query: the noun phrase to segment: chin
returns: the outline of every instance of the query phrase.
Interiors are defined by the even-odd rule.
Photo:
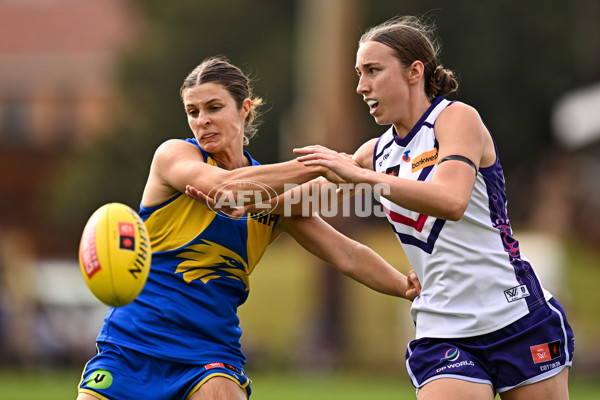
[[[200,146],[206,151],[211,153],[216,151],[218,150],[218,146],[216,143],[212,142],[207,142],[203,143],[200,143]]]
[[[388,125],[391,123],[385,120],[381,117],[374,116],[374,118],[375,122],[379,125]]]

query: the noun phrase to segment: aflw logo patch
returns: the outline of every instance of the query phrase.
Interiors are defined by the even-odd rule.
[[[548,343],[546,343],[530,347],[532,356],[534,363],[546,362],[556,358],[560,357],[561,353],[560,349],[562,342],[559,340]]]
[[[521,285],[504,291],[504,293],[506,297],[508,302],[512,302],[518,300],[528,297],[530,294],[527,287],[525,285]]]

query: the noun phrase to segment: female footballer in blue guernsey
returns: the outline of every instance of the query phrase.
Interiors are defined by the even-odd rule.
[[[360,39],[356,56],[357,91],[363,98],[377,124],[390,126],[386,133],[363,144],[351,159],[330,149],[317,145],[294,150],[306,166],[323,166],[329,168],[346,183],[388,186],[389,194],[379,198],[389,222],[418,276],[422,286],[421,294],[413,302],[411,311],[416,324],[416,339],[409,344],[406,354],[408,372],[420,399],[492,400],[497,392],[504,400],[568,400],[568,374],[574,352],[574,336],[561,305],[544,289],[514,237],[507,214],[505,184],[495,142],[475,109],[458,101],[448,101],[443,97],[457,89],[458,83],[453,73],[438,64],[438,52],[431,28],[416,17],[398,17],[370,29]]]
[[[242,148],[255,131],[255,118],[261,99],[253,96],[246,76],[224,58],[215,57],[205,60],[187,76],[180,91],[194,139],[167,141],[156,150],[141,202],[140,213],[147,227],[153,252],[151,269],[146,285],[136,300],[126,306],[109,309],[97,341],[97,354],[85,366],[79,386],[78,400],[102,399],[119,400],[154,399],[158,400],[247,399],[251,392],[250,380],[243,370],[245,359],[240,343],[241,331],[237,314],[238,307],[244,303],[249,293],[249,276],[270,243],[282,232],[287,232],[303,247],[352,278],[380,292],[413,300],[420,289],[416,276],[409,272],[409,279],[387,263],[369,248],[339,233],[319,217],[285,217],[272,214],[231,218],[222,213],[217,213],[184,194],[187,185],[191,184],[208,193],[213,188],[231,182],[227,189],[235,192],[255,183],[266,182],[277,194],[282,193],[285,184],[303,182],[321,175],[329,170],[319,166],[306,167],[296,160],[274,165],[260,165]]]

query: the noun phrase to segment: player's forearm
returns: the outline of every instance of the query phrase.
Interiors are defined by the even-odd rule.
[[[342,234],[317,216],[308,218],[300,217],[283,218],[280,222],[280,228],[288,233],[303,247],[308,251],[334,267],[340,272],[372,289],[385,294],[407,298],[408,283],[406,277],[389,264],[380,256],[370,248]]]
[[[472,182],[454,181],[449,179],[444,181],[436,180],[432,182],[416,181],[400,178],[379,173],[369,170],[363,170],[360,177],[360,181],[370,186],[374,192],[402,207],[420,213],[448,220],[457,220],[461,218],[468,204],[473,186]]]
[[[407,298],[408,283],[407,277],[390,265],[380,256],[368,247],[357,243],[353,252],[349,256],[349,261],[341,271],[346,275],[372,289],[385,294]]]
[[[257,203],[262,203],[258,206],[262,212],[266,207],[271,208],[277,204],[279,196],[292,188],[309,181],[321,175],[325,170],[320,167],[307,167],[295,160],[281,163],[239,168],[231,170],[220,170],[208,177],[198,177],[198,182],[193,184],[218,203],[230,203],[234,202],[236,207],[247,206]]]
[[[278,194],[281,194],[292,186],[304,183],[324,174],[324,169],[320,167],[306,167],[296,160],[290,160],[290,161],[274,164],[239,168],[227,171],[219,177],[222,179],[218,184],[224,184],[240,182],[254,182],[260,185],[267,186]]]
[[[277,197],[272,199],[267,203],[270,208],[271,212],[288,216],[301,216],[305,217],[310,216],[314,213],[318,213],[324,216],[329,217],[339,215],[339,212],[349,207],[347,203],[354,194],[353,185],[349,184],[336,184],[329,181],[322,177],[318,178],[297,186],[293,187]],[[260,209],[265,209],[264,204]]]

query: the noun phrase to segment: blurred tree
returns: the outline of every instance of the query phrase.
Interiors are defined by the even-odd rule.
[[[78,233],[93,210],[108,201],[120,201],[137,208],[154,149],[167,138],[190,136],[177,90],[186,74],[206,56],[224,54],[256,78],[255,93],[265,98],[271,110],[265,115],[264,123],[248,148],[261,162],[277,162],[278,134],[281,117],[294,97],[293,75],[299,64],[293,64],[294,17],[298,1],[258,0],[203,1],[199,0],[182,0],[170,3],[159,0],[130,0],[145,14],[146,26],[135,52],[123,56],[119,78],[123,101],[116,105],[111,126],[95,146],[73,155],[49,187],[54,225]],[[600,6],[597,0],[571,0],[480,2],[457,0],[451,6],[438,0],[406,1],[368,0],[361,7],[363,21],[348,40],[356,42],[367,27],[397,15],[426,15],[436,24],[442,47],[441,57],[444,66],[457,72],[460,80],[459,92],[453,97],[477,107],[496,140],[508,180],[510,200],[515,221],[521,219],[528,205],[532,167],[555,145],[550,126],[550,117],[555,100],[567,90],[600,80],[600,51],[592,38],[600,37]],[[366,112],[358,116],[360,126],[365,126],[364,139],[380,134],[386,128],[376,126]],[[513,186],[518,197],[511,195]]]
[[[277,148],[279,115],[288,106],[292,93],[291,76],[294,2],[282,2],[277,0],[245,1],[212,1],[182,0],[175,2],[166,2],[159,0],[131,0],[142,13],[145,25],[134,51],[123,55],[118,72],[121,101],[113,106],[113,120],[107,123],[106,132],[90,148],[80,149],[70,156],[48,187],[50,202],[44,205],[43,210],[50,208],[51,224],[67,234],[78,235],[90,214],[102,204],[114,201],[123,202],[137,210],[154,150],[165,139],[191,137],[179,95],[179,89],[186,75],[205,58],[214,55],[224,55],[253,78],[255,94],[266,99],[265,115],[258,134],[250,143],[248,150],[261,162],[274,162],[277,158]]]

